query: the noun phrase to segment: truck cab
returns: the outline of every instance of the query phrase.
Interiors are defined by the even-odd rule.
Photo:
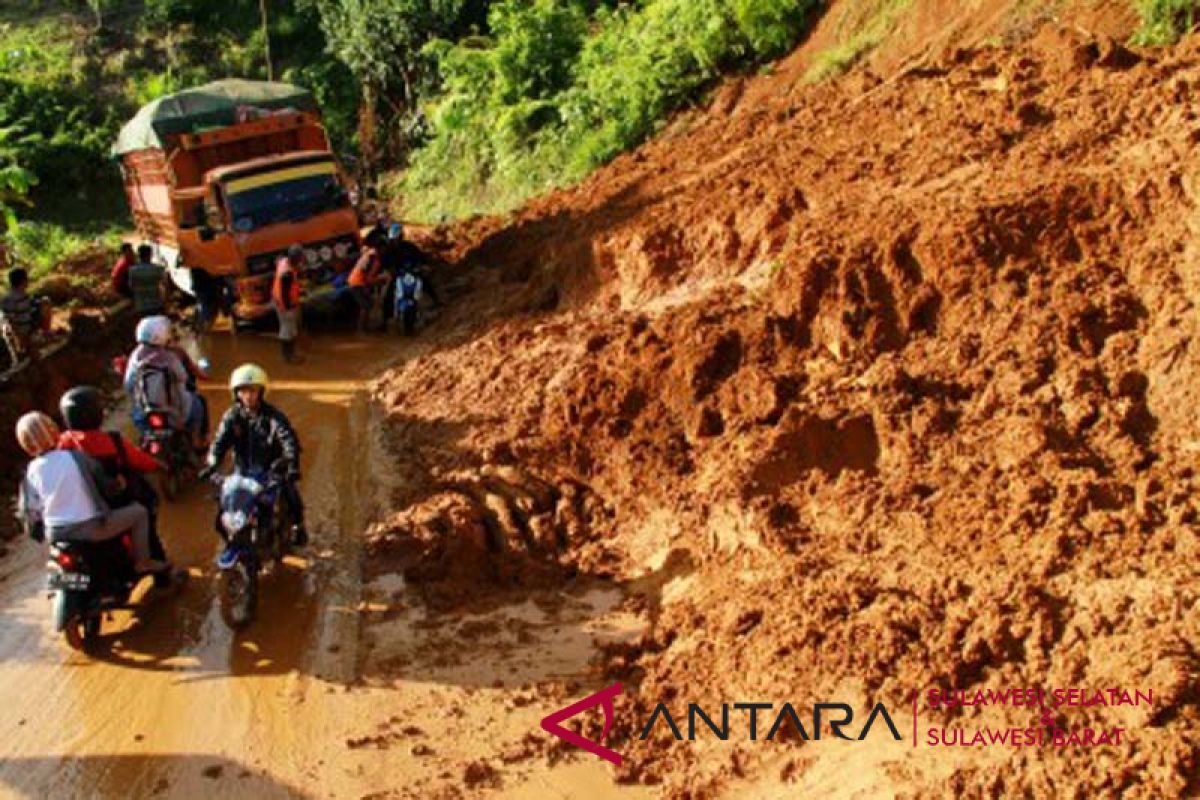
[[[235,320],[252,322],[271,313],[270,296],[276,260],[293,244],[301,244],[306,256],[299,273],[308,303],[318,303],[331,292],[335,278],[350,268],[361,244],[358,215],[351,202],[351,186],[332,152],[312,98],[305,90],[286,84],[246,81],[220,81],[148,103],[123,129],[113,152],[120,158],[127,196],[139,234],[153,245],[158,260],[166,266],[175,284],[193,294],[193,272],[199,270],[232,283],[236,291]]]
[[[350,201],[350,190],[330,153],[320,151],[305,151],[264,157],[210,170],[204,175],[204,190],[193,208],[194,225],[181,231],[181,251],[189,255],[176,270],[181,273],[191,265],[233,263],[245,266],[232,276],[239,299],[234,313],[241,319],[253,320],[270,311],[270,292],[275,263],[293,243],[301,243],[306,256],[301,275],[312,300],[328,289],[337,275],[350,269],[359,247],[357,214]],[[173,275],[181,285],[190,280],[190,275]]]

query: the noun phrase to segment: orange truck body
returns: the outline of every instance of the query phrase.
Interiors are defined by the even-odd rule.
[[[307,292],[315,292],[349,269],[361,245],[358,216],[350,201],[347,181],[331,149],[318,115],[309,111],[287,110],[217,128],[167,137],[162,146],[126,152],[120,158],[125,189],[138,234],[154,246],[157,258],[167,267],[175,284],[191,293],[191,270],[197,269],[232,280],[237,291],[236,318],[252,320],[271,312],[270,293],[276,259],[295,243],[305,247],[306,263],[300,274]]]

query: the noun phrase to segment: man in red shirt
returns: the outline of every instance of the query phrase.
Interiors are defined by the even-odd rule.
[[[131,243],[126,242],[121,244],[119,257],[111,272],[111,287],[114,293],[121,297],[132,298],[132,293],[128,276],[129,270],[136,261],[136,257]]]

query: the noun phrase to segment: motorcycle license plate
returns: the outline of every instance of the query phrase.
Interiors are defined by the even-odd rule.
[[[57,573],[51,573],[48,577],[48,589],[53,590],[82,591],[90,588],[90,576],[84,573],[62,572]]]

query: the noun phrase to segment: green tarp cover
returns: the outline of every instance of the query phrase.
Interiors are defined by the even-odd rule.
[[[213,82],[159,98],[147,104],[122,128],[111,152],[115,158],[137,150],[164,147],[163,137],[233,124],[237,121],[236,110],[239,105],[270,109],[292,108],[315,112],[316,105],[310,91],[290,84],[273,82],[228,79]]]

